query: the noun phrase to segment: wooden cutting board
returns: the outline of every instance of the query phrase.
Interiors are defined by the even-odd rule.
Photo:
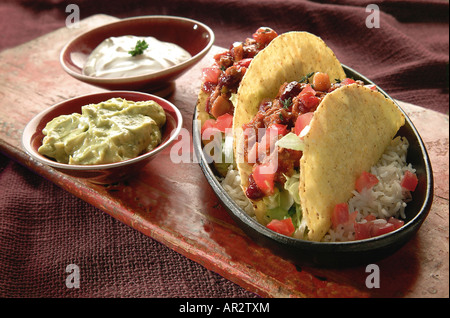
[[[168,149],[145,167],[139,177],[117,185],[105,187],[67,176],[30,159],[24,152],[20,141],[23,128],[31,118],[44,109],[65,99],[84,94],[103,91],[102,89],[77,81],[65,73],[59,63],[59,53],[65,43],[78,34],[96,26],[118,20],[105,15],[96,15],[81,21],[79,29],[62,28],[18,47],[0,52],[0,151],[28,167],[35,172],[128,225],[166,245],[174,250],[247,289],[263,297],[449,297],[448,223],[449,217],[449,128],[448,116],[414,105],[398,102],[410,117],[424,140],[432,162],[435,181],[435,194],[432,208],[427,219],[415,237],[397,253],[377,263],[381,274],[380,288],[367,288],[366,283],[368,273],[365,266],[338,270],[310,268],[299,268],[254,243],[238,228],[218,201],[195,160],[189,163],[177,164],[171,163]],[[214,53],[223,50],[214,46],[207,56],[191,70],[177,80],[175,91],[167,98],[179,108],[184,118],[184,128],[191,131],[193,113],[200,84],[201,68],[210,65]]]

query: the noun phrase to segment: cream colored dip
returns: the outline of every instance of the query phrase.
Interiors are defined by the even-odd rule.
[[[165,42],[160,41],[153,37],[142,37],[127,35],[128,36],[112,37],[105,40],[92,51],[83,69],[83,74],[89,76],[107,78],[112,78],[136,76],[162,70],[188,60],[191,56],[188,52],[179,46],[173,43]],[[135,48],[138,40],[145,40],[149,47],[143,51],[143,54],[132,56],[129,52]]]

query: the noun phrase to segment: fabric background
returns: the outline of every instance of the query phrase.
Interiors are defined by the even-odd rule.
[[[54,30],[65,26],[66,6],[71,3],[79,5],[82,19],[100,13],[123,17],[159,14],[185,16],[208,24],[216,34],[216,45],[227,47],[235,40],[241,40],[250,35],[260,26],[270,26],[280,33],[292,30],[305,30],[321,36],[334,51],[342,63],[355,69],[373,80],[393,97],[448,115],[449,2],[445,0],[340,0],[317,1],[287,0],[282,1],[264,0],[234,1],[230,0],[166,0],[162,1],[126,0],[69,1],[55,0],[3,0],[0,4],[0,51],[19,45]],[[255,295],[125,225],[31,172],[0,153],[0,297],[257,297]],[[65,285],[65,267],[71,263],[79,265],[82,274],[81,289],[68,289]],[[368,4],[377,4],[381,11],[380,28],[368,29],[365,24]]]

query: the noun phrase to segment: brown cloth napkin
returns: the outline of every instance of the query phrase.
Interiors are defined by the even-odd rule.
[[[77,1],[49,0],[3,0],[0,6],[1,21],[0,49],[17,45],[60,27],[64,27],[67,15],[66,8],[69,3],[78,5],[82,19],[94,14],[103,13],[122,18],[133,16],[158,14],[182,16],[195,19],[208,24],[216,34],[216,45],[227,47],[234,41],[243,39],[251,34],[260,26],[270,26],[280,33],[295,30],[307,31],[322,37],[334,51],[341,62],[370,78],[393,97],[414,104],[448,114],[448,105],[449,5],[449,0],[336,0],[315,1],[293,0],[274,1],[270,0],[131,0],[123,1],[117,0]],[[369,5],[376,5],[380,10],[380,28],[368,28],[365,23],[371,13],[366,11]]]
[[[0,192],[1,196],[0,213],[0,297],[177,297],[257,297],[240,287],[124,224],[54,185],[0,154]],[[74,273],[71,264],[78,266],[80,287],[73,286],[76,280],[71,278]]]
[[[136,231],[61,189],[0,154],[0,297],[255,297],[255,295]],[[157,1],[84,0],[69,2],[79,5],[81,18],[100,13],[121,17],[160,14],[184,16],[207,23],[216,33],[216,45],[227,47],[234,41],[243,39],[251,34],[260,26],[270,26],[280,33],[292,30],[305,30],[321,36],[334,51],[341,62],[369,77],[395,98],[444,113],[448,113],[449,2],[444,0],[416,1],[347,0],[343,1],[259,0],[241,1],[219,0],[171,0]],[[57,0],[4,0],[0,5],[0,50],[15,46],[63,26],[65,22],[67,1]],[[367,28],[366,20],[370,13],[365,10],[369,4],[379,5],[380,13],[380,28]],[[80,288],[68,288],[66,266],[76,264],[80,271]]]

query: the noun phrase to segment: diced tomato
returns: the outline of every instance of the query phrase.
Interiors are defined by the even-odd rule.
[[[309,113],[305,113],[298,116],[296,121],[294,130],[296,135],[300,135],[300,134],[305,127],[309,124],[314,114],[314,112],[307,112]]]
[[[347,223],[349,219],[349,215],[348,204],[346,203],[341,203],[335,205],[331,220],[332,222],[332,227],[335,228],[339,225]]]
[[[218,83],[218,79],[221,72],[220,68],[216,65],[209,67],[207,67],[202,69],[202,81],[205,82],[210,82],[216,84]]]
[[[242,67],[246,67],[248,68],[252,60],[252,58],[247,58],[240,60],[237,64]]]
[[[271,130],[273,129],[277,131],[277,135],[283,135],[283,136],[287,134],[288,132],[287,125],[277,124],[271,124],[268,129]]]
[[[214,139],[217,134],[221,134],[221,133],[215,126],[216,122],[217,121],[213,119],[209,119],[204,122],[204,123],[201,128],[201,138],[204,144],[206,144],[210,142]]]
[[[366,223],[359,222],[355,222],[354,224],[355,236],[355,240],[359,240],[366,239],[371,237],[370,226],[372,224],[371,220],[370,222],[364,222]]]
[[[366,85],[364,86],[372,90],[377,91],[377,86],[373,84],[369,84],[371,85]]]
[[[413,173],[407,170],[404,175],[403,180],[402,178],[401,184],[402,188],[403,188],[409,191],[414,191],[416,188],[418,183],[418,179],[416,175]]]
[[[316,95],[308,94],[300,94],[300,99],[305,106],[307,110],[315,110],[319,104],[320,102],[320,98],[315,96]]]
[[[264,46],[270,43],[274,38],[278,36],[278,34],[272,29],[268,27],[261,27],[256,30],[256,31],[252,36],[255,41]]]
[[[388,219],[388,223],[390,223],[394,225],[394,228],[395,230],[403,226],[404,225],[404,221],[393,217],[391,217]]]
[[[373,221],[372,220],[371,232],[371,236],[374,237],[389,233],[390,231],[391,233],[394,229],[394,225],[391,223],[385,222],[387,223],[377,223]]]
[[[204,139],[204,134],[206,130],[211,129],[216,129],[221,132],[226,133],[226,129],[231,129],[232,127],[233,116],[230,114],[224,114],[216,119],[216,120],[212,118],[205,121],[202,126],[201,129],[202,140],[206,140],[210,138],[206,137]],[[208,134],[209,136],[210,134],[211,130]]]
[[[350,78],[346,78],[342,80],[341,83],[343,85],[348,85],[356,83],[356,81]]]
[[[213,119],[209,119],[205,121],[201,128],[201,134],[203,135],[205,130],[210,128],[214,128],[216,122],[217,121]]]
[[[376,185],[379,181],[377,177],[374,175],[365,171],[363,171],[359,178],[356,180],[355,184],[355,188],[358,192],[362,192],[362,190],[366,188],[369,189]]]
[[[252,172],[253,178],[255,182],[258,187],[264,194],[268,196],[274,194],[274,178],[276,170],[272,161],[264,164],[255,164]]]
[[[309,83],[308,86],[307,84],[303,90],[302,90],[300,94],[310,94],[315,95],[316,93],[316,92]]]
[[[233,115],[227,113],[218,117],[216,120],[214,127],[225,133],[227,128],[232,128],[233,119]]]
[[[348,222],[353,224],[355,221],[359,212],[355,210],[355,211],[349,214],[349,218]]]
[[[320,102],[320,98],[316,96],[315,97],[316,91],[308,84],[302,91],[298,96],[299,99],[308,110],[315,110],[319,104]]]
[[[291,236],[294,233],[295,229],[291,218],[285,218],[287,219],[280,220],[274,219],[267,224],[267,228],[271,229],[271,230],[276,232],[287,236]]]
[[[364,219],[368,221],[372,221],[376,219],[376,216],[372,215],[374,214],[370,214],[368,215],[364,218]]]
[[[367,222],[354,222],[355,236],[355,240],[365,239],[378,236],[389,233],[403,226],[404,222],[400,220],[393,217],[389,218],[388,221],[381,221],[370,218],[366,217]]]
[[[331,220],[332,222],[332,228],[336,228],[337,226],[342,225],[353,224],[355,221],[359,211],[355,211],[351,213],[349,213],[349,208],[347,203],[341,203],[335,205]]]

